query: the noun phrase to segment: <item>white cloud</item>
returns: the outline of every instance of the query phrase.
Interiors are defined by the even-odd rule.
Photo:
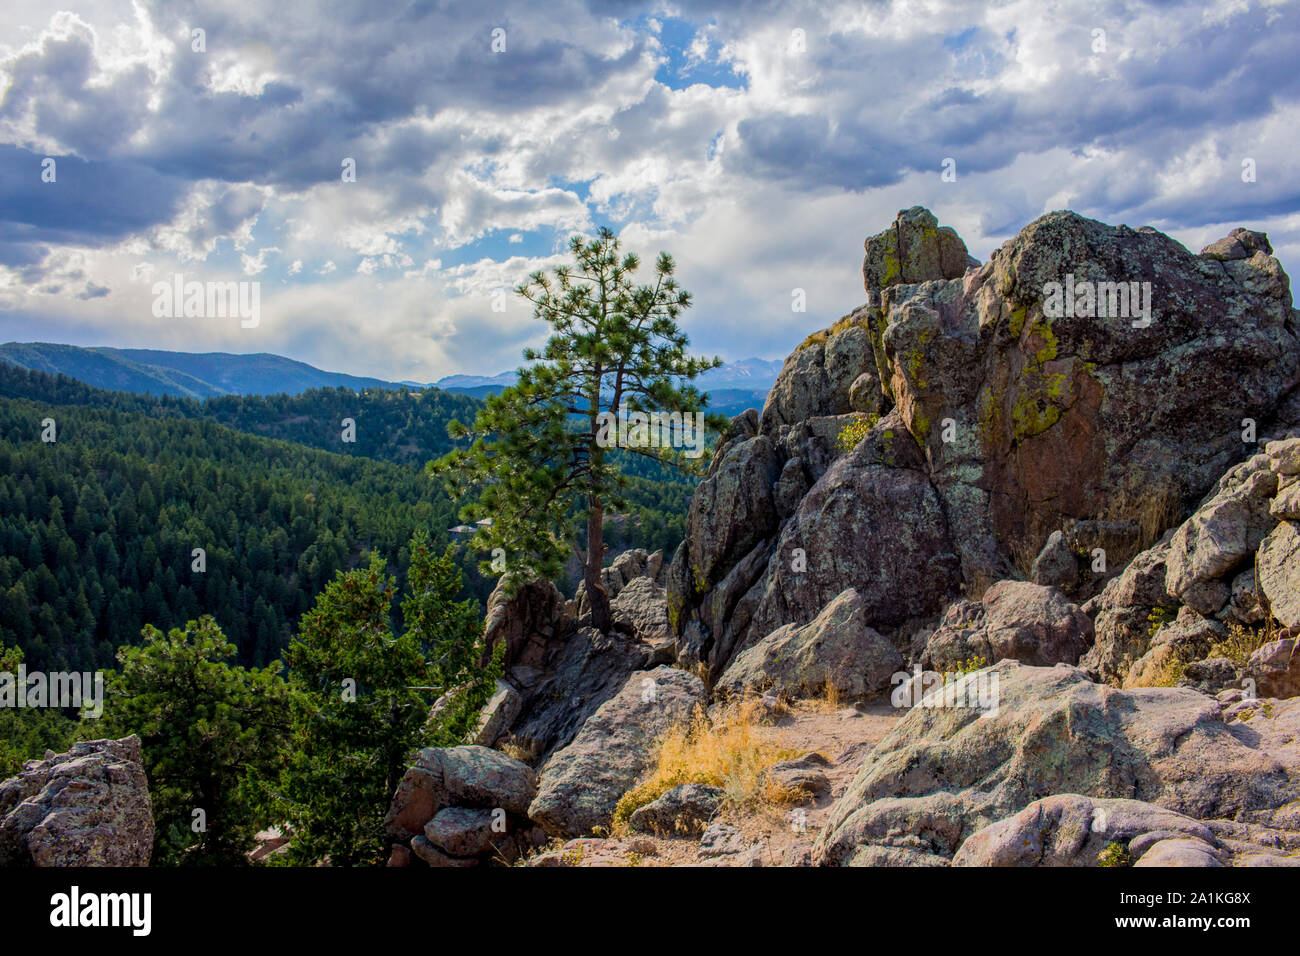
[[[149,281],[202,263],[205,277],[259,275],[281,259],[284,279],[266,299],[259,347],[350,372],[422,380],[457,371],[500,371],[546,332],[514,295],[504,313],[492,311],[492,290],[513,288],[533,270],[559,264],[566,235],[610,222],[648,264],[660,248],[672,252],[697,303],[684,320],[697,347],[730,358],[783,356],[802,336],[861,303],[860,244],[904,207],[921,202],[960,232],[979,259],[1036,215],[1064,205],[1103,220],[1156,225],[1195,249],[1236,225],[1267,229],[1285,265],[1300,255],[1300,158],[1293,147],[1300,116],[1300,75],[1292,68],[1300,15],[1295,4],[1124,5],[1096,2],[1046,6],[1027,0],[977,7],[951,0],[709,8],[677,3],[634,27],[578,0],[543,9],[506,1],[467,15],[418,4],[387,16],[325,16],[315,10],[83,0],[77,13],[52,14],[38,0],[13,0],[0,15],[0,334],[16,339],[35,324],[97,340],[182,348],[247,345],[238,328],[161,326],[147,313]],[[669,52],[682,61],[685,83],[723,64],[745,79],[745,88],[659,83],[654,76]],[[85,193],[47,191],[31,202],[33,158],[59,155],[60,188],[101,172]],[[686,48],[668,52],[664,40],[670,16],[688,20]],[[487,52],[488,25],[510,23],[508,53]],[[188,50],[189,23],[207,27],[208,54]],[[357,182],[339,180],[342,157],[357,159]],[[806,290],[808,313],[789,311],[793,287]],[[939,163],[955,157],[958,181],[941,182]],[[1240,181],[1245,157],[1256,161],[1257,182]],[[803,30],[804,52],[790,51],[792,29]],[[542,238],[555,255],[524,256]]]

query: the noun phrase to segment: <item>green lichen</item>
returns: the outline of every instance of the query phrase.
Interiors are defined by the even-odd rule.
[[[1012,311],[1009,321],[1009,327],[1012,335],[1018,337],[1023,329],[1027,314],[1027,307],[1022,305]]]
[[[796,351],[801,350],[812,345],[826,342],[830,337],[855,326],[860,326],[866,329],[870,335],[872,331],[869,321],[858,321],[853,319],[851,315],[846,315],[827,328],[812,333],[801,342]]]
[[[873,356],[876,365],[878,377],[883,394],[892,402],[896,401],[890,382],[891,376],[889,366],[886,359],[883,341],[883,337],[888,325],[888,320],[883,309],[872,308],[868,314],[866,327],[872,348]]]
[[[898,282],[901,277],[901,263],[896,243],[891,241],[886,246],[883,257],[884,265],[884,275],[881,281],[881,288],[885,288]]]
[[[995,386],[990,386],[983,391],[980,398],[979,415],[979,430],[983,445],[987,448],[992,448],[997,445],[1002,429],[1002,405],[1004,397],[1003,390]]]
[[[1014,438],[1018,441],[1039,434],[1056,423],[1060,419],[1061,409],[1055,405],[1026,391],[1019,395],[1012,412]]]
[[[924,436],[928,435],[931,423],[927,418],[919,413],[915,413],[913,417],[913,436],[918,446],[924,449],[925,445]]]
[[[1028,330],[1027,340],[1037,339],[1041,344],[1033,353],[1020,375],[1020,385],[1012,410],[1012,427],[1014,439],[1020,441],[1041,433],[1059,421],[1062,413],[1061,402],[1065,395],[1065,374],[1058,372],[1047,373],[1044,366],[1058,356],[1058,342],[1047,318],[1040,316],[1034,319]]]
[[[909,352],[907,358],[907,365],[908,377],[915,387],[922,389],[927,388],[927,380],[922,376],[925,360],[924,348],[933,335],[933,329],[924,329],[917,334],[916,344]]]
[[[1050,322],[1045,319],[1035,323],[1031,328],[1031,335],[1038,335],[1045,344],[1035,352],[1036,363],[1040,366],[1057,357],[1058,353],[1058,342],[1051,328]]]
[[[704,594],[708,589],[708,583],[707,576],[703,570],[692,562],[691,568],[696,594]]]

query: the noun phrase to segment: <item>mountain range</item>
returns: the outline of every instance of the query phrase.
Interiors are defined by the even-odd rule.
[[[68,376],[95,387],[151,395],[165,395],[199,399],[227,395],[297,394],[312,388],[422,388],[432,386],[449,392],[480,397],[503,390],[516,379],[513,371],[487,376],[464,374],[449,375],[431,383],[395,382],[322,370],[306,363],[270,353],[238,354],[221,352],[193,353],[156,350],[9,342],[0,346],[0,360],[18,367]],[[727,364],[704,374],[697,383],[713,395],[713,408],[725,412],[762,404],[783,363],[753,358]]]

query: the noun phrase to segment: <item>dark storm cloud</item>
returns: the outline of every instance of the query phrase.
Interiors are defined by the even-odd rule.
[[[75,156],[54,156],[55,182],[42,182],[44,155],[14,146],[0,144],[0,203],[7,242],[38,243],[82,241],[95,245],[120,239],[172,217],[188,184],[184,179],[164,175],[139,162],[107,160],[89,162]]]

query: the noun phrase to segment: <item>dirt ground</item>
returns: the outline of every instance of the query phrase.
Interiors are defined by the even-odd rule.
[[[773,866],[796,865],[807,856],[834,803],[848,787],[869,750],[881,740],[901,715],[887,700],[834,710],[823,701],[791,701],[786,713],[772,717],[757,728],[756,735],[782,749],[799,755],[816,752],[831,762],[823,771],[830,781],[830,791],[817,799],[794,806],[765,806],[746,812],[725,808],[714,823],[735,829],[722,843],[726,852],[712,853],[702,846],[700,836],[661,837],[634,833],[621,838],[580,838],[552,848],[532,865],[573,866]]]

